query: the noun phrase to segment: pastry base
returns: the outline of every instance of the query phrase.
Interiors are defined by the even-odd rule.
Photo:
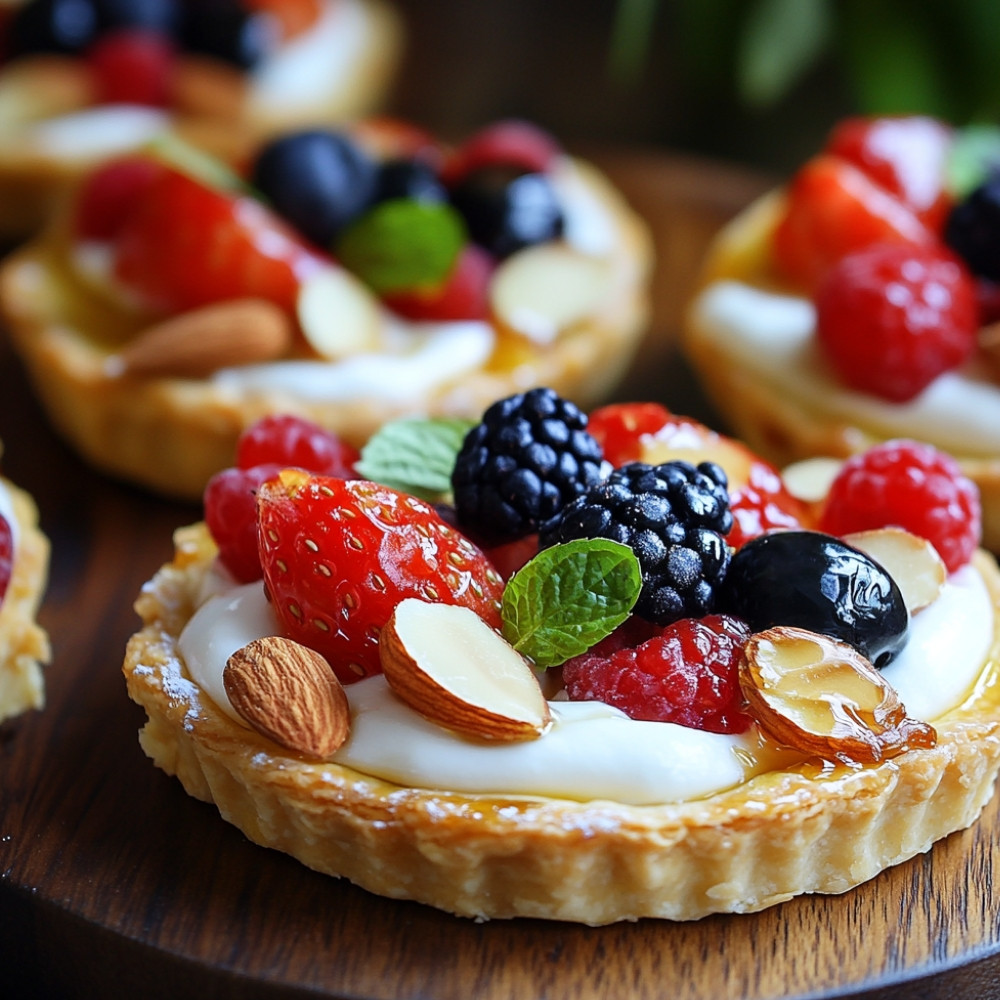
[[[179,530],[175,557],[144,589],[135,605],[145,625],[128,643],[124,666],[129,694],[148,714],[139,742],[158,767],[178,778],[189,795],[215,804],[221,815],[258,844],[284,851],[316,871],[343,877],[379,895],[419,901],[472,919],[534,917],[596,925],[651,916],[687,921],[718,912],[755,912],[805,892],[842,893],[930,847],[935,841],[972,823],[991,795],[1000,760],[1000,636],[968,701],[935,721],[940,743],[931,750],[912,751],[879,766],[856,768],[810,764],[763,774],[736,788],[699,801],[644,807],[600,801],[586,803],[548,798],[476,796],[398,786],[339,765],[303,760],[230,720],[187,676],[175,646],[214,550],[201,524]],[[975,560],[996,604],[1000,603],[1000,575],[991,556],[979,552]]]
[[[733,434],[779,467],[814,456],[845,458],[886,440],[886,435],[856,423],[833,420],[818,407],[812,407],[808,398],[783,395],[734,362],[702,323],[696,308],[687,313],[684,348],[698,375],[704,391]],[[763,196],[732,220],[715,238],[704,264],[702,286],[718,280],[735,280],[776,292],[797,293],[775,278],[769,259],[770,236],[783,210],[782,192],[776,191]],[[1000,553],[1000,458],[964,456],[950,449],[963,471],[979,487],[983,510],[983,545],[992,551]]]
[[[375,112],[384,103],[401,57],[403,37],[402,21],[393,7],[383,0],[362,0],[367,39],[364,50],[357,53],[347,84],[333,92],[317,92],[310,101],[276,110],[249,99],[234,106],[205,107],[202,113],[181,113],[173,116],[171,129],[187,141],[230,162],[239,162],[265,139],[301,125],[338,125]],[[92,83],[78,60],[66,57],[47,57],[44,77],[28,85],[30,108],[9,107],[20,95],[0,99],[0,153],[0,242],[12,243],[38,231],[57,210],[68,189],[96,164],[94,157],[55,157],[33,147],[18,134],[19,124],[39,116],[65,114],[85,110],[93,105]],[[46,87],[43,96],[38,94],[39,85]]]
[[[650,233],[607,179],[588,164],[576,163],[581,179],[608,209],[616,227],[613,291],[599,313],[543,347],[507,334],[487,366],[443,386],[419,404],[374,398],[325,403],[301,401],[286,392],[224,393],[208,380],[115,378],[106,375],[105,360],[148,320],[131,314],[76,278],[67,263],[67,244],[55,226],[9,258],[0,269],[0,301],[13,342],[56,429],[93,465],[112,475],[179,499],[199,500],[209,476],[232,463],[239,432],[268,412],[294,413],[316,421],[359,447],[387,421],[413,413],[477,418],[494,400],[537,385],[547,385],[587,409],[604,398],[624,375],[648,320],[648,276],[653,263]]]
[[[3,479],[3,484],[10,494],[18,527],[18,542],[12,576],[0,608],[0,721],[44,705],[44,684],[41,666],[49,660],[50,653],[47,635],[36,623],[35,616],[43,595],[48,573],[49,543],[38,527],[38,514],[34,502],[26,492]]]

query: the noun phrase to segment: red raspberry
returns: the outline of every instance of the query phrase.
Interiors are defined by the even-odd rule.
[[[0,606],[1,606],[11,578],[13,569],[13,533],[11,525],[4,516],[0,514]]]
[[[279,414],[263,417],[242,433],[237,443],[236,466],[242,469],[248,469],[263,463],[277,463],[340,478],[355,478],[354,465],[360,457],[360,453],[333,433],[310,421],[293,415]]]
[[[700,619],[683,619],[663,629],[660,634],[636,647],[623,649],[606,656],[591,652],[569,661],[563,666],[563,680],[570,700],[597,700],[616,707],[634,719],[671,722],[691,728],[721,733],[741,733],[750,727],[751,719],[745,712],[738,676],[739,659],[750,633],[744,622],[725,616],[710,616]]]
[[[164,107],[169,103],[171,78],[173,73],[175,53],[171,41],[157,32],[135,28],[115,30],[102,35],[87,52],[87,59],[95,77],[98,103],[122,103]]]
[[[832,485],[820,517],[819,530],[835,535],[895,525],[929,540],[934,546],[952,573],[969,561],[980,540],[981,510],[978,489],[961,471],[957,462],[950,456],[925,443],[894,439],[847,460]]]
[[[476,320],[485,319],[490,315],[489,284],[497,263],[492,255],[482,248],[470,243],[461,250],[451,270],[439,288],[430,289],[414,289],[383,295],[385,305],[401,316],[418,321]]]
[[[163,169],[162,165],[149,158],[136,155],[114,160],[99,168],[89,175],[82,185],[76,198],[74,224],[75,233],[80,239],[105,241],[114,239],[131,211]]]
[[[963,363],[974,351],[978,326],[978,312],[974,284],[955,256],[940,248],[879,244],[844,257],[828,273],[816,296],[818,342],[845,385],[897,402],[904,402],[916,396],[939,375]]]
[[[262,483],[276,476],[285,466],[281,464],[269,463],[243,469],[229,468],[218,473],[210,479],[204,492],[204,518],[209,531],[219,550],[219,559],[236,580],[242,583],[250,582],[261,578],[263,574],[259,555],[257,535],[257,492]]]
[[[442,179],[446,185],[453,186],[472,171],[489,166],[499,165],[512,166],[528,172],[545,173],[559,152],[559,146],[550,134],[529,122],[512,119],[495,122],[485,127],[466,140],[447,160],[442,169]]]

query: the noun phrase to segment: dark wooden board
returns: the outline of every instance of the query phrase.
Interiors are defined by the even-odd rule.
[[[596,929],[534,920],[473,924],[416,904],[388,901],[307,870],[283,855],[256,847],[148,762],[136,742],[143,713],[127,699],[119,668],[125,641],[138,623],[130,605],[142,584],[171,552],[171,529],[199,517],[199,509],[163,502],[90,471],[52,435],[6,345],[0,347],[0,436],[5,441],[4,472],[36,495],[53,548],[51,580],[41,618],[54,643],[46,708],[0,727],[0,995],[14,997],[291,997],[321,995],[364,1000],[585,1000],[600,997],[760,1000],[797,997],[950,998],[984,1000],[1000,996],[1000,904],[993,880],[1000,863],[1000,814],[994,798],[978,824],[843,897],[799,899],[751,917],[715,917],[691,924],[645,921]],[[712,419],[675,347],[680,316],[706,242],[722,222],[763,188],[764,180],[701,161],[631,153],[599,158],[653,227],[659,256],[653,329],[619,398],[661,399],[677,411]]]

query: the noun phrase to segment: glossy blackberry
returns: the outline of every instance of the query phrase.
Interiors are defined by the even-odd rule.
[[[974,275],[1000,282],[1000,174],[994,174],[952,209],[945,226],[944,240],[965,262]]]
[[[340,133],[319,129],[294,132],[275,139],[261,150],[253,166],[251,182],[282,216],[311,241],[320,247],[330,247],[342,230],[372,203],[377,179],[377,166],[374,160],[353,141]]]
[[[428,164],[418,160],[408,159],[392,159],[379,164],[375,196],[374,200],[378,202],[400,198],[411,199],[423,202],[441,203],[448,200],[448,194],[434,169]]]
[[[730,552],[725,539],[733,524],[725,473],[716,463],[702,462],[696,467],[687,462],[674,461],[655,466],[634,462],[613,471],[607,479],[576,498],[540,534],[541,547],[583,538],[607,538],[629,546],[636,554],[642,571],[643,587],[635,610],[638,615],[661,626],[685,617],[702,617],[714,609],[716,594],[729,566]]]
[[[490,166],[475,170],[466,175],[451,191],[451,201],[466,221],[471,239],[497,257],[503,258],[523,248],[560,237],[564,228],[564,218],[558,198],[548,177],[539,173],[526,173],[518,169],[505,166]]]
[[[456,460],[452,481],[454,500],[460,524],[491,542],[508,540],[536,532],[576,496],[601,480],[602,448],[586,430],[587,418],[576,406],[548,388],[539,388],[495,402],[485,413],[481,422],[468,432]]]

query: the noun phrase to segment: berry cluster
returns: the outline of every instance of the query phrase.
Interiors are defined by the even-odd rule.
[[[320,9],[317,0],[214,0],[210,3],[187,3],[182,0],[32,0],[14,9],[5,28],[7,58],[14,59],[44,52],[82,57],[92,72],[100,103],[116,102],[162,106],[171,102],[176,58],[181,51],[221,61],[242,70],[252,69],[291,34],[302,30],[314,21]]]
[[[794,626],[844,640],[879,667],[892,659],[907,640],[909,617],[898,585],[878,563],[834,535],[893,524],[929,539],[953,571],[970,559],[979,535],[976,491],[950,458],[914,442],[892,442],[847,462],[815,521],[799,509],[794,524],[759,526],[734,548],[728,540],[734,522],[725,470],[713,460],[719,454],[747,479],[755,461],[728,439],[705,435],[701,425],[649,405],[618,404],[586,416],[550,389],[540,388],[499,401],[467,433],[452,471],[454,505],[431,505],[399,490],[356,477],[357,454],[329,433],[292,416],[270,417],[246,431],[239,443],[236,466],[216,475],[205,492],[205,517],[223,563],[238,580],[262,579],[285,633],[325,654],[344,682],[379,672],[378,635],[398,602],[408,596],[469,607],[497,628],[507,574],[498,573],[493,552],[518,553],[519,565],[547,547],[580,539],[610,539],[633,549],[642,585],[633,614],[621,626],[561,667],[569,698],[602,700],[636,719],[668,721],[718,732],[743,732],[751,723],[737,678],[742,650],[751,633],[777,625]],[[673,459],[653,464],[632,459],[677,444],[682,432],[691,461]],[[602,453],[602,441],[614,457],[629,459],[614,469]],[[559,599],[573,602],[572,586],[566,581]],[[473,539],[498,540],[498,547],[483,549]]]
[[[943,123],[924,117],[895,118],[848,119],[833,131],[824,149],[797,172],[788,186],[785,209],[771,240],[774,260],[780,275],[816,297],[818,344],[839,379],[848,386],[898,403],[913,399],[941,374],[959,367],[974,354],[979,326],[994,318],[987,306],[996,299],[993,288],[1000,275],[995,260],[1000,241],[1000,184],[992,174],[962,198],[947,186],[946,164],[957,138]]]

